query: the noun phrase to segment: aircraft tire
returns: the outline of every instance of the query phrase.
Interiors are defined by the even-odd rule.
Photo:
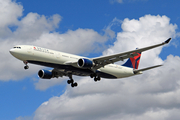
[[[69,85],[72,81],[71,80],[67,80],[67,82]]]
[[[25,70],[29,68],[29,66],[24,66],[24,68]]]
[[[97,79],[99,81],[102,79],[98,76]]]
[[[91,73],[90,77],[93,78],[94,77]]]
[[[72,82],[71,87],[74,87],[74,84]]]
[[[76,82],[74,83],[73,84],[72,82],[71,87],[77,87],[78,85]]]
[[[75,82],[74,85],[76,87],[79,85]]]

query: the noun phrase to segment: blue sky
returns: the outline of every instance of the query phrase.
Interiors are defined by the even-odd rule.
[[[30,1],[27,2],[26,0],[22,0],[16,2],[21,2],[24,8],[24,15],[28,14],[30,12],[36,12],[41,15],[51,16],[52,15],[57,13],[63,17],[63,20],[59,28],[60,32],[64,32],[68,30],[68,29],[72,29],[74,30],[78,28],[92,28],[97,31],[99,32],[106,26],[116,17],[119,19],[123,20],[125,18],[133,19],[137,19],[147,14],[156,15],[166,15],[171,18],[171,23],[177,23],[179,18],[178,14],[175,14],[177,11],[179,7],[177,3],[177,2],[164,1],[160,0],[155,1],[141,0],[136,1],[130,0],[123,1],[123,3],[122,4],[115,2],[112,4],[107,0],[106,1],[102,0],[96,1],[56,1],[52,2],[47,0],[42,2],[42,0]]]
[[[104,114],[107,119],[131,119],[131,115],[136,119],[152,117],[154,119],[159,119],[178,118],[179,107],[174,108],[173,103],[165,102],[161,106],[159,102],[155,104],[149,102],[146,106],[146,99],[143,99],[143,103],[142,110],[138,109],[139,114],[132,110],[136,108],[129,107],[125,101],[120,100],[119,107],[125,108],[128,111],[123,111],[111,104],[108,110],[106,112],[102,106],[98,106],[103,98],[103,94],[113,99],[105,100],[104,106],[108,107],[107,103],[111,103],[115,102],[113,98],[112,94],[117,93],[119,99],[125,94],[127,94],[127,99],[139,100],[135,97],[146,91],[147,93],[143,95],[148,98],[148,94],[160,93],[169,94],[164,96],[161,99],[179,95],[179,77],[176,73],[170,73],[174,76],[171,80],[167,78],[166,82],[161,81],[164,77],[158,77],[157,82],[148,82],[143,78],[147,77],[156,79],[155,75],[160,76],[166,75],[160,70],[154,71],[154,75],[147,73],[143,76],[139,77],[124,79],[116,81],[107,80],[97,83],[88,78],[74,77],[79,81],[80,85],[78,89],[73,89],[66,84],[66,77],[50,81],[46,80],[39,80],[37,73],[39,69],[44,68],[39,66],[30,65],[30,70],[24,71],[22,62],[10,56],[8,50],[16,44],[33,44],[75,54],[84,55],[90,57],[96,57],[108,54],[121,52],[134,49],[136,46],[130,47],[134,40],[140,47],[150,44],[158,43],[172,37],[173,39],[171,43],[162,49],[154,50],[151,52],[143,53],[142,63],[142,67],[158,63],[166,63],[163,69],[167,68],[172,71],[177,71],[178,64],[180,55],[179,38],[180,14],[179,1],[159,0],[75,0],[28,0],[18,0],[14,1],[8,0],[6,1],[0,0],[0,7],[2,12],[0,12],[1,19],[0,30],[2,34],[0,34],[2,54],[1,62],[3,61],[1,65],[0,92],[1,99],[0,100],[0,119],[5,120],[50,119],[71,119],[74,115],[76,119],[84,119],[80,110],[75,110],[65,104],[68,104],[77,107],[82,107],[86,116],[92,116],[93,119],[103,119]],[[142,25],[142,31],[135,29],[135,34],[144,38],[149,37],[148,41],[146,42],[136,40],[132,31],[132,41],[122,41],[124,46],[120,46],[121,40],[121,35],[130,35],[126,33],[132,28],[131,23],[136,23],[141,24],[142,20],[148,23]],[[146,30],[146,25],[150,25],[158,18],[161,24],[166,23],[168,27],[159,28],[155,25],[152,29],[157,32],[153,34],[140,34]],[[98,107],[99,111],[105,111],[94,113],[91,111],[97,107],[87,107],[88,104]],[[61,114],[65,110],[62,108],[73,109],[71,113],[65,112],[66,117]],[[5,7],[1,7],[5,4],[8,6],[14,5],[13,10],[10,9],[11,7],[4,12]],[[66,99],[66,101],[80,100],[73,104],[67,103],[61,99]],[[51,106],[50,102],[54,102],[58,104],[56,109]],[[123,93],[119,92],[116,85],[121,85]],[[130,87],[136,91],[142,91],[136,93],[130,92]],[[164,112],[169,114],[164,118],[160,117]],[[158,31],[165,29],[171,29],[162,33]],[[151,56],[155,60],[151,60],[145,56]],[[157,96],[154,100],[159,100],[161,96]],[[179,102],[174,102],[175,106],[179,106]],[[97,103],[88,103],[95,100],[97,100]],[[113,108],[120,113],[112,112]],[[66,108],[59,105],[60,101]],[[79,101],[88,101],[81,104]],[[30,26],[28,20],[33,22]],[[47,111],[52,111],[46,116]],[[150,37],[155,38],[152,42]],[[59,43],[57,37],[60,41],[67,40]],[[48,45],[49,40],[53,42]],[[157,41],[156,36],[161,40]],[[141,89],[140,86],[147,86]],[[152,31],[149,27],[147,31]],[[102,88],[103,92],[97,88]],[[59,113],[54,112],[58,109]],[[77,43],[74,46],[70,44]],[[152,116],[148,116],[152,112]],[[125,21],[126,17],[129,20]],[[160,37],[160,34],[165,35]],[[43,112],[43,109],[48,110]],[[159,84],[161,87],[157,88]],[[153,107],[156,105],[160,107]],[[174,98],[177,100],[180,98]],[[149,19],[150,23],[147,22]],[[149,107],[144,107],[149,105]]]

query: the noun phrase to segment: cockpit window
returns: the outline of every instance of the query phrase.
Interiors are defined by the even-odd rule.
[[[21,47],[12,47],[16,49],[21,49]]]

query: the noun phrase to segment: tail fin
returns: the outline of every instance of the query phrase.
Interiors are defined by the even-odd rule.
[[[126,61],[127,62],[122,65],[123,66],[130,67],[131,68],[138,69],[139,64],[141,55],[141,53],[132,53],[135,54],[139,54],[137,56],[131,57]]]

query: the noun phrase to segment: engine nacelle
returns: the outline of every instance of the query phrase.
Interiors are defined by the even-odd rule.
[[[82,58],[78,60],[78,66],[82,68],[89,68],[93,67],[93,63],[94,65],[93,61],[92,61],[88,59]]]
[[[51,71],[47,70],[39,70],[38,75],[40,78],[45,79],[51,79],[53,77],[53,73]]]

